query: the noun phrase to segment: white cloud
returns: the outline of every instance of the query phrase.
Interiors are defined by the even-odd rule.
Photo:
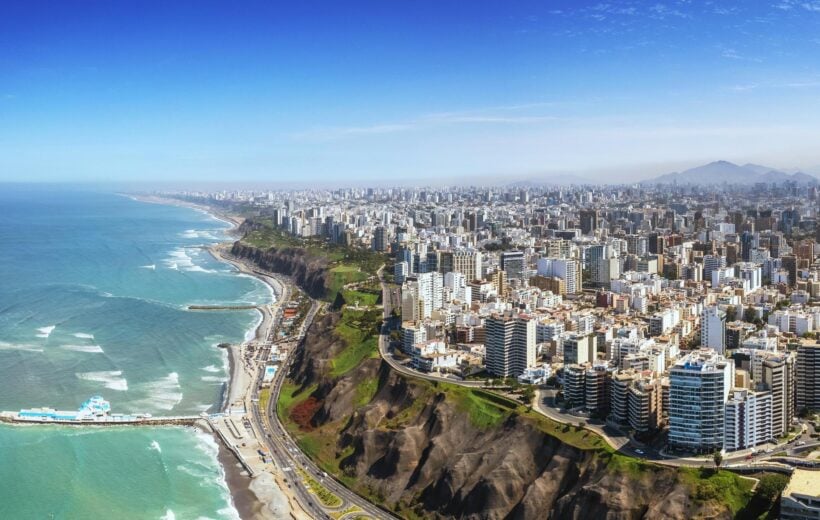
[[[464,111],[445,112],[425,114],[402,122],[384,123],[362,126],[334,127],[317,128],[294,134],[296,139],[317,140],[334,140],[365,135],[371,135],[390,134],[447,125],[528,125],[558,120],[555,116],[540,114],[520,114],[520,111],[556,106],[557,103],[540,102],[515,105],[504,105]]]

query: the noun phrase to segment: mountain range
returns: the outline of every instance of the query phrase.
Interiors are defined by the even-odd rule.
[[[727,161],[716,161],[708,164],[689,169],[684,171],[665,174],[654,178],[642,181],[641,184],[686,184],[699,185],[736,184],[775,183],[779,184],[791,181],[804,186],[820,184],[817,178],[807,173],[801,171],[790,173],[774,168],[749,163],[741,166]]]

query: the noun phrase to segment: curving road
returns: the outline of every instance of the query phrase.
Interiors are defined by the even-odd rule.
[[[271,385],[271,395],[266,408],[260,416],[258,405],[254,407],[254,418],[264,425],[263,431],[267,432],[266,440],[271,452],[277,460],[277,465],[288,474],[288,483],[295,483],[302,504],[316,518],[330,518],[329,512],[342,511],[352,506],[358,507],[367,517],[391,520],[398,518],[353,492],[319,468],[308,456],[303,453],[298,445],[286,430],[278,417],[276,406],[282,386],[293,359],[293,351],[291,353],[277,371]],[[322,508],[313,494],[310,493],[296,473],[296,468],[301,468],[344,502],[339,508]],[[314,301],[298,335],[300,345],[307,328],[323,304]],[[258,390],[255,390],[254,398],[258,400]],[[260,374],[258,383],[262,381]]]
[[[585,418],[563,412],[553,404],[555,390],[538,390],[533,405],[533,410],[554,421],[564,424],[577,424],[582,421],[585,428],[599,435],[615,450],[626,455],[647,460],[667,466],[709,467],[714,465],[712,458],[678,457],[663,454],[649,447],[634,444],[628,436],[611,431],[603,425],[591,424]],[[377,273],[382,289],[382,298],[384,305],[384,322],[379,340],[379,352],[382,359],[398,372],[409,377],[438,382],[445,382],[471,388],[480,388],[493,391],[480,381],[465,381],[458,378],[443,377],[420,372],[405,365],[396,360],[389,348],[387,339],[390,329],[396,326],[396,319],[392,315],[393,306],[401,301],[398,289],[389,287],[382,276],[384,265]],[[725,455],[723,464],[747,464],[764,460],[776,452],[792,447],[788,454],[805,450],[820,443],[813,443],[805,431],[799,438],[808,438],[807,444],[798,447],[793,443],[783,443],[770,447],[768,453],[753,453],[754,450],[745,450]]]

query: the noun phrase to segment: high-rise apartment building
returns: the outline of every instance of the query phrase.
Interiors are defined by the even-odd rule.
[[[574,259],[552,258],[542,258],[537,261],[537,271],[538,275],[548,277],[556,277],[564,281],[567,294],[574,294],[581,291],[581,266],[579,261]]]
[[[506,274],[509,279],[523,279],[526,266],[525,256],[523,251],[508,251],[506,252],[502,252],[500,259],[501,268]]]
[[[703,309],[701,316],[701,347],[706,347],[711,348],[721,354],[725,351],[726,313],[718,308],[718,306],[708,306]]]
[[[699,349],[688,354],[673,365],[670,370],[669,423],[669,443],[683,449],[699,452],[709,452],[723,449],[725,404],[734,383],[734,365],[712,349]]]
[[[760,355],[763,359],[759,369],[760,375],[758,383],[760,387],[770,392],[772,396],[772,431],[774,436],[781,436],[788,433],[793,421],[795,410],[795,356],[790,353],[771,353],[767,352]]]
[[[724,448],[728,451],[734,451],[753,447],[766,442],[772,439],[772,395],[768,392],[755,392],[745,389],[734,389],[725,405],[724,426]]]
[[[796,369],[796,407],[798,411],[806,409],[816,411],[820,411],[820,344],[802,344],[797,348]]]
[[[564,364],[581,364],[594,362],[597,356],[597,336],[594,334],[589,334],[583,335],[576,334],[564,339],[563,346]]]
[[[485,348],[486,368],[492,374],[499,377],[516,377],[522,374],[526,369],[535,365],[536,357],[536,320],[523,316],[506,314],[508,315],[494,315],[487,319],[485,323],[486,335]]]

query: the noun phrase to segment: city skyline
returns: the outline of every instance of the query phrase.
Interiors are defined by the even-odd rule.
[[[716,160],[761,163],[776,168],[820,174],[820,155],[811,139],[817,132],[820,67],[816,58],[820,43],[814,31],[820,12],[818,2],[707,3],[655,2],[516,4],[472,3],[468,11],[454,3],[426,3],[403,6],[364,3],[335,7],[246,4],[243,10],[228,11],[213,3],[183,6],[87,3],[81,7],[9,5],[0,26],[0,166],[5,181],[140,181],[280,183],[307,182],[462,181],[489,179],[548,181],[572,176],[587,182],[632,182]]]

